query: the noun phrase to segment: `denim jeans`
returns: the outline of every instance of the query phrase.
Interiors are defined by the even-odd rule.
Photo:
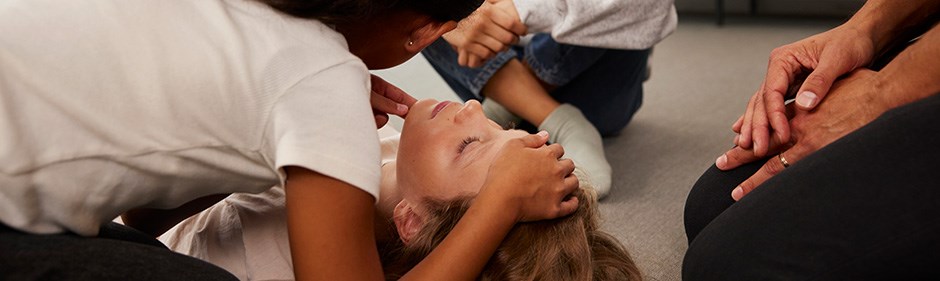
[[[561,103],[568,103],[580,109],[590,122],[605,136],[615,135],[627,125],[642,103],[643,87],[650,50],[619,50],[584,47],[558,43],[547,34],[536,34],[526,46],[515,46],[496,55],[479,68],[469,68],[458,65],[456,52],[445,40],[439,39],[422,51],[423,55],[461,99],[466,100],[472,99],[483,100],[484,98],[480,93],[490,78],[504,65],[512,59],[518,59],[529,66],[540,80],[557,87],[548,94]]]

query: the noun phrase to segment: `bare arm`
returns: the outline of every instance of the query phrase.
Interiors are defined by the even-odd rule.
[[[794,145],[776,143],[772,145],[772,150],[784,154],[791,165],[842,137],[867,124],[888,110],[940,93],[940,47],[940,27],[935,26],[899,55],[878,73],[865,69],[859,69],[834,84],[832,94],[814,111],[798,111],[790,122],[794,132]],[[772,158],[758,171],[733,191],[732,196],[735,200],[739,200],[769,178],[774,176],[785,168],[777,158]],[[758,159],[751,151],[736,146],[721,157],[727,160],[718,162],[719,168],[727,170]]]
[[[834,82],[841,76],[861,67],[867,67],[876,56],[882,53],[903,31],[920,24],[930,21],[930,17],[940,9],[940,2],[931,0],[896,1],[892,0],[870,0],[848,22],[833,29],[775,49],[771,54],[765,78],[760,88],[751,98],[745,112],[732,126],[733,131],[739,134],[735,139],[735,145],[748,149],[752,148],[757,157],[762,157],[767,154],[769,144],[773,142],[788,142],[790,138],[790,129],[784,106],[784,100],[790,86],[795,83],[801,83],[796,93],[796,107],[803,110],[813,110],[825,98]],[[798,82],[800,77],[805,77],[804,82]],[[769,139],[772,132],[775,139]]]
[[[347,183],[303,168],[287,167],[286,197],[289,241],[294,271],[297,280],[384,280],[374,237],[374,198],[366,192]]]
[[[875,45],[875,50],[878,52],[882,51],[892,42],[896,40],[898,35],[904,31],[912,27],[923,23],[940,10],[940,1],[930,0],[909,0],[905,1],[887,0],[869,0],[846,24],[854,27],[870,35]]]
[[[917,41],[901,53],[876,75],[884,94],[878,96],[888,109],[910,103],[940,92],[940,42],[940,25],[935,25]]]
[[[487,261],[515,222],[555,218],[569,214],[577,209],[578,200],[566,197],[578,187],[576,178],[570,174],[574,167],[570,160],[557,160],[564,152],[559,145],[543,146],[548,135],[532,135],[511,141],[501,151],[501,158],[494,163],[478,198],[454,229],[434,251],[402,279],[409,280],[473,280],[478,276]],[[349,184],[303,168],[287,167],[288,180],[286,186],[288,230],[296,280],[384,280],[373,232],[374,199],[367,193]]]

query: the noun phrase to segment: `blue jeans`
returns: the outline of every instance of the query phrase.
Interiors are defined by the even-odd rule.
[[[629,122],[642,103],[643,87],[650,50],[619,50],[584,47],[558,43],[547,34],[536,34],[525,47],[515,46],[496,55],[479,68],[469,68],[458,65],[456,52],[445,40],[439,39],[421,52],[424,56],[461,99],[466,100],[472,99],[483,100],[481,91],[491,77],[506,63],[513,59],[518,59],[529,66],[540,80],[557,87],[548,94],[561,103],[568,103],[580,109],[603,136],[617,135]]]

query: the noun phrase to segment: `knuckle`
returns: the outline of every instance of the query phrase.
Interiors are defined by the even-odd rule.
[[[771,158],[764,167],[764,172],[768,177],[771,176],[778,174],[784,170],[785,169],[778,159],[777,160],[775,155],[772,160]]]
[[[825,85],[827,82],[832,80],[825,74],[817,72],[815,72],[808,76],[804,82],[804,84],[808,84],[814,86],[821,86]],[[821,93],[816,93],[819,94]]]

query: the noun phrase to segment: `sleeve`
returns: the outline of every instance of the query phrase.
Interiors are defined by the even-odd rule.
[[[663,39],[675,30],[677,23],[677,14],[672,0],[513,0],[521,20],[528,28],[529,33],[550,33],[553,39],[558,42],[575,45],[602,48],[639,50],[649,48]]]
[[[272,112],[272,129],[274,164],[279,174],[282,186],[285,182],[284,166],[302,167],[345,182],[363,190],[377,198],[379,190],[380,172],[380,156],[378,138],[369,100],[370,87],[369,80],[369,72],[359,60],[350,60],[343,63],[327,67],[316,73],[306,77],[289,89],[276,103]]]

